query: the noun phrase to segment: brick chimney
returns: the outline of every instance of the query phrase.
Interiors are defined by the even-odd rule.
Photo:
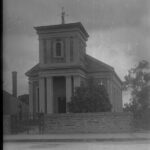
[[[17,97],[17,73],[18,72],[14,71],[12,73],[12,95],[15,97]]]

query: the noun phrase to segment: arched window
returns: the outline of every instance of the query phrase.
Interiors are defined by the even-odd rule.
[[[56,44],[56,56],[61,56],[62,55],[61,53],[62,49],[61,51],[62,46],[61,48],[61,44],[62,43],[58,42]]]
[[[53,47],[53,57],[55,57],[59,59],[60,58],[64,57],[64,45],[62,40],[58,39],[57,38],[54,42]]]

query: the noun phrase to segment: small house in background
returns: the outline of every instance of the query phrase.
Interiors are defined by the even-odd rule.
[[[13,72],[12,73],[12,94],[8,93],[10,92],[4,91],[3,92],[3,115],[14,115],[20,113],[24,114],[29,112],[29,106],[28,104],[29,98],[28,94],[21,95],[17,97],[17,72],[15,71]]]
[[[18,113],[18,107],[19,103],[18,99],[9,93],[5,91],[3,91],[3,114],[6,115],[13,115]]]
[[[24,114],[29,113],[29,95],[27,94],[22,95],[18,96],[19,103],[19,107],[18,105],[19,108],[18,107],[19,110],[20,111]]]
[[[27,102],[23,101],[22,100],[22,95],[20,96],[18,96],[18,98],[15,97],[11,94],[6,91],[3,91],[3,114],[6,115],[11,115],[18,114],[21,110],[21,113],[25,114],[29,112],[29,106]],[[27,97],[29,97],[26,93],[25,99],[26,97],[26,101],[28,101],[29,98]]]
[[[12,73],[12,94],[9,93],[5,91],[3,91],[3,115],[13,115],[18,113],[18,108],[19,102],[17,98],[17,73],[18,72],[14,71]]]

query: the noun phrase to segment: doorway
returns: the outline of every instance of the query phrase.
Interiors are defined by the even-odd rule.
[[[66,78],[63,76],[59,76],[61,77],[54,77],[53,80],[53,93],[54,95],[53,94],[54,98],[54,113],[66,113]]]
[[[58,113],[66,113],[66,98],[64,97],[59,97],[58,100]]]

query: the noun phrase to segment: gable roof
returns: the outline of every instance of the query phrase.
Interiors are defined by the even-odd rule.
[[[13,95],[8,92],[4,90],[3,91],[3,98],[9,99],[8,98],[12,97],[16,99],[17,99],[17,98],[13,96]]]
[[[121,79],[119,77],[116,73],[113,67],[99,60],[98,60],[91,56],[86,54],[86,58],[87,64],[86,68],[87,72],[91,73],[98,72],[103,72],[101,71],[108,72],[112,72],[116,78],[121,82],[119,83],[122,83]]]
[[[114,71],[114,68],[108,65],[101,61],[96,59],[93,57],[86,54],[87,67],[86,65],[87,72],[91,72],[106,71],[110,71],[110,72]]]
[[[24,74],[28,76],[35,74],[39,71],[40,67],[39,68],[39,63],[34,66],[29,70]]]

